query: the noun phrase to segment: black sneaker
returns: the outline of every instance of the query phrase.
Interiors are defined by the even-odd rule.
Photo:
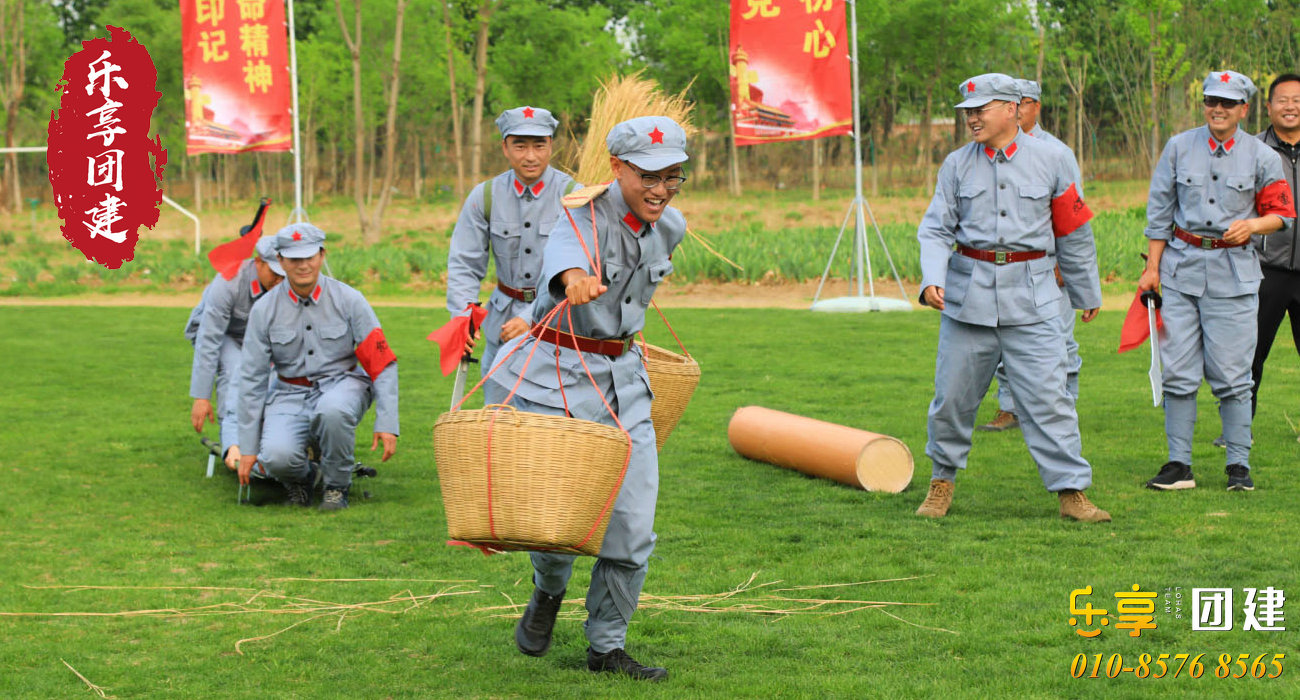
[[[536,587],[526,608],[516,626],[515,637],[517,647],[522,654],[538,657],[546,654],[551,644],[553,627],[564,595],[564,591],[554,596],[548,594]]]
[[[621,673],[637,680],[657,681],[666,680],[668,673],[665,668],[644,666],[631,657],[621,647],[602,654],[597,653],[589,647],[587,653],[588,670],[595,672]]]
[[[348,508],[348,489],[342,489],[331,487],[326,487],[323,493],[322,501],[319,507],[320,511],[334,511]]]
[[[1254,491],[1254,486],[1253,481],[1250,475],[1250,469],[1244,465],[1236,464],[1226,466],[1225,471],[1228,476],[1227,491]]]
[[[307,507],[311,505],[311,488],[309,484],[305,483],[294,483],[285,485],[288,497],[286,502],[290,505],[302,507]]]
[[[1157,476],[1146,482],[1146,487],[1159,490],[1175,490],[1196,488],[1191,466],[1178,462],[1171,461],[1163,465]]]

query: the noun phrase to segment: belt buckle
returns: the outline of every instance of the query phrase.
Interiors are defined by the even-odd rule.
[[[1008,260],[1008,253],[1005,251],[994,251],[994,258],[993,262],[997,265],[1002,265],[1007,264]]]
[[[1214,248],[1215,239],[1207,237],[1202,237],[1200,248],[1208,250]]]
[[[532,303],[536,297],[536,293],[535,289],[521,289],[522,296],[524,302],[528,303]]]

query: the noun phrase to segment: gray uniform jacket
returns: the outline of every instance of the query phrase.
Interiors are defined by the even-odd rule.
[[[1220,238],[1233,221],[1256,217],[1256,195],[1261,189],[1285,178],[1281,158],[1268,146],[1239,128],[1233,137],[1220,144],[1204,125],[1170,137],[1152,175],[1147,211],[1148,223],[1144,233],[1148,239],[1168,241],[1160,262],[1160,284],[1191,296],[1232,297],[1257,293],[1262,275],[1256,250],[1253,246],[1212,249],[1196,247],[1174,236],[1173,226],[1206,238]],[[1293,227],[1294,216],[1282,217],[1286,228]]]
[[[583,336],[600,339],[627,338],[644,328],[646,309],[658,285],[673,269],[669,256],[685,237],[685,218],[670,205],[654,225],[643,224],[628,210],[617,181],[593,201],[601,261],[601,276],[609,290],[590,303],[561,310],[558,316],[572,315],[572,330],[566,317],[550,324]],[[598,416],[605,411],[574,349],[561,347],[557,355],[549,344],[540,344],[551,352],[538,351],[524,370],[530,347],[524,346],[507,359],[499,359],[500,370],[491,377],[508,388],[523,374],[517,393],[524,399],[547,406],[562,407],[566,398],[572,413],[578,417]],[[617,407],[625,426],[649,416],[649,386],[638,350],[616,358],[590,353],[583,355],[599,386],[618,400]],[[560,274],[571,268],[593,271],[569,217],[562,216],[556,223],[546,248],[540,278],[546,282],[533,306],[532,323],[540,322],[565,296]],[[584,206],[571,212],[588,251],[595,255],[591,215]],[[517,345],[513,342],[502,347],[502,357]]]
[[[494,262],[498,281],[515,289],[532,289],[538,286],[543,251],[552,227],[563,212],[560,200],[573,181],[571,177],[549,166],[537,183],[527,188],[518,182],[513,170],[507,170],[486,183],[480,183],[468,195],[451,238],[448,260],[447,308],[453,316],[465,315],[466,305],[478,300],[482,280],[486,277],[490,255]],[[494,347],[503,322],[515,317],[527,317],[531,303],[515,299],[496,289],[491,293],[487,306],[489,313],[483,324],[482,334]],[[484,186],[492,186],[491,222],[484,215]]]
[[[241,265],[235,277],[228,281],[219,274],[206,287],[199,303],[193,310],[186,326],[185,335],[194,345],[190,392],[190,398],[207,399],[211,397],[213,384],[217,373],[222,337],[228,337],[242,346],[249,314],[253,305],[265,292],[258,279],[254,261],[250,258]]]
[[[1252,237],[1252,243],[1258,253],[1262,267],[1277,268],[1293,271],[1300,271],[1300,246],[1297,245],[1296,228],[1292,225],[1268,235]],[[1300,168],[1297,164],[1300,157],[1300,145],[1292,146],[1281,141],[1271,126],[1256,137],[1274,150],[1282,159],[1283,171],[1290,187],[1293,203],[1300,195]]]
[[[1092,228],[1086,223],[1059,237],[1054,236],[1052,202],[1073,188],[1078,192],[1077,168],[1068,150],[1019,132],[1013,142],[1000,152],[972,142],[948,155],[938,175],[935,193],[917,232],[921,251],[922,289],[932,285],[944,288],[945,315],[961,322],[989,327],[1035,323],[1059,317],[1061,292],[1052,270],[1058,263],[1072,306],[1078,309],[1098,308],[1102,302]],[[1009,251],[1047,251],[1046,257],[1019,263],[1000,265],[957,254],[954,244],[984,250]]]
[[[244,344],[239,395],[240,447],[243,454],[257,454],[260,446],[263,407],[275,398],[274,392],[268,397],[268,373],[272,371],[284,377],[303,377],[322,384],[347,374],[372,382],[364,368],[358,364],[356,349],[380,324],[372,308],[360,292],[332,278],[321,276],[312,297],[297,297],[287,280],[255,303],[250,314]],[[373,381],[376,412],[374,431],[399,434],[397,362],[391,362]],[[284,385],[284,391],[298,390],[294,385]]]

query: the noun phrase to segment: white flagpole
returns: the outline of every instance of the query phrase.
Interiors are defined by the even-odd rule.
[[[290,214],[289,223],[302,222],[308,221],[302,200],[302,170],[301,147],[299,128],[298,81],[296,55],[294,8],[293,0],[287,0],[287,15],[292,95],[293,141],[294,169],[294,185],[295,193],[294,208]]]

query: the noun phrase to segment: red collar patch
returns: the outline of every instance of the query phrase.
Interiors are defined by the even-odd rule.
[[[524,107],[522,111],[524,118],[528,119],[532,119],[535,112],[533,108],[529,107]]]
[[[1208,140],[1208,144],[1211,154],[1216,152],[1221,145],[1225,153],[1230,153],[1235,144],[1235,137],[1229,139],[1221,144],[1211,136]]]
[[[262,294],[263,290],[259,282],[256,278],[251,281],[251,290],[252,296],[256,297]]]
[[[640,233],[644,225],[630,210],[623,218],[623,222],[631,232],[635,234]]]
[[[1017,144],[1014,141],[1001,151],[1002,155],[1008,160],[1012,158],[1018,150]],[[991,147],[985,146],[983,150],[986,156],[991,161],[995,160],[999,152],[998,150]]]
[[[289,297],[296,305],[303,300],[293,292],[291,285],[285,284],[286,289]],[[311,295],[312,302],[318,302],[322,292],[322,287],[318,282]]]
[[[546,184],[540,180],[532,186],[531,191],[534,197],[540,196]]]
[[[523,184],[519,180],[515,179],[513,182],[514,189],[517,195],[522,194],[525,188]]]
[[[534,197],[538,197],[544,189],[545,185],[544,181],[539,179],[533,186],[524,186],[517,178],[513,180],[513,188],[517,196],[522,196],[525,191],[530,191]]]
[[[659,130],[656,125],[653,131],[648,134],[651,140],[651,144],[663,144],[664,133]]]

